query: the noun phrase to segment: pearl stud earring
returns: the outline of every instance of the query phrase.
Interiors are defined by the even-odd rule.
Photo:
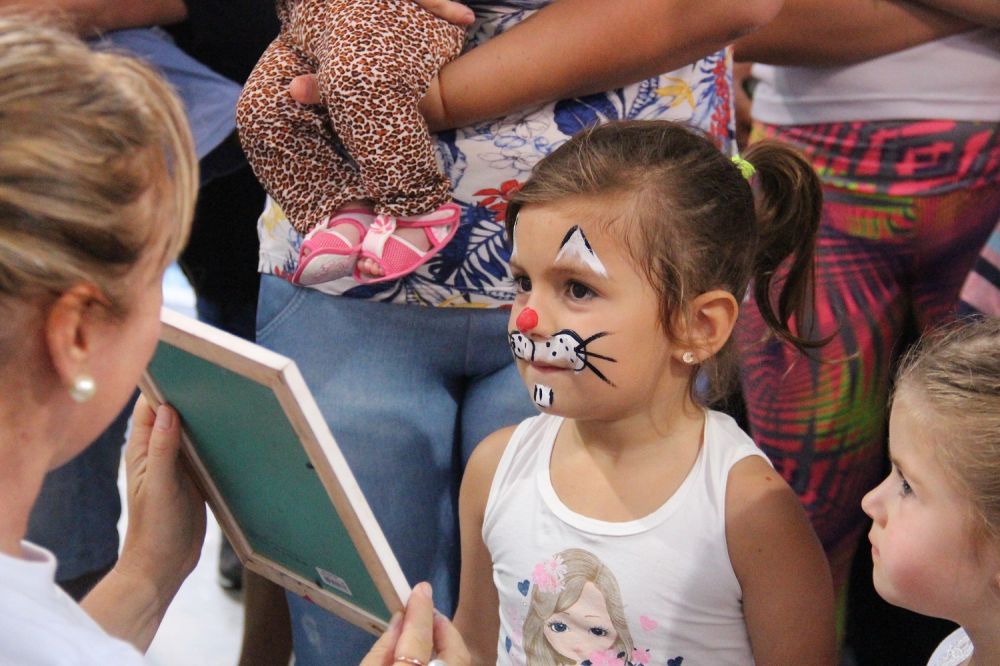
[[[94,380],[91,376],[85,374],[81,374],[74,379],[72,385],[69,389],[69,393],[73,400],[78,403],[83,403],[88,401],[93,398],[96,392],[96,384]]]
[[[695,354],[691,351],[685,351],[682,356],[682,360],[685,364],[690,365],[694,364],[696,360]]]

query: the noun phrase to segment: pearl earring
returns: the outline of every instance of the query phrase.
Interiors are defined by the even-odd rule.
[[[76,377],[69,389],[69,393],[73,400],[78,403],[83,403],[88,401],[94,397],[97,388],[94,380],[90,375],[82,374]]]
[[[696,360],[695,354],[691,351],[685,351],[682,356],[682,360],[685,364],[690,365],[694,364]]]

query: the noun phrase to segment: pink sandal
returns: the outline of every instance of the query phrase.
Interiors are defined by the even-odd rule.
[[[291,279],[292,284],[308,286],[332,281],[349,276],[354,268],[368,227],[375,217],[371,210],[354,208],[342,210],[309,232],[301,244],[298,265]],[[348,238],[336,228],[342,225],[353,226],[358,232],[358,241],[352,245]]]
[[[386,275],[375,277],[363,276],[355,264],[354,277],[360,284],[370,284],[394,280],[410,274],[440,252],[454,236],[459,226],[461,209],[455,204],[449,203],[425,215],[397,218],[387,215],[378,215],[362,241],[359,257],[374,260],[383,270]],[[430,246],[427,250],[421,250],[405,239],[393,233],[397,227],[422,227]]]

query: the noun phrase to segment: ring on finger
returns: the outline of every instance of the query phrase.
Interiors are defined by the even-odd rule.
[[[411,664],[414,666],[429,666],[422,661],[418,659],[410,657],[402,656],[396,656],[394,659],[396,663],[402,663]]]
[[[427,666],[448,666],[446,662],[444,660],[440,659],[434,659],[428,663]]]

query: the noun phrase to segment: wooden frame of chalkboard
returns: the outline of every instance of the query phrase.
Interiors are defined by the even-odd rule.
[[[411,590],[402,571],[297,367],[292,360],[208,325],[164,308],[161,314],[163,325],[158,348],[141,381],[141,389],[155,405],[166,401],[179,412],[183,425],[183,449],[196,479],[223,530],[246,567],[372,633],[384,631],[392,614],[403,608]]]

